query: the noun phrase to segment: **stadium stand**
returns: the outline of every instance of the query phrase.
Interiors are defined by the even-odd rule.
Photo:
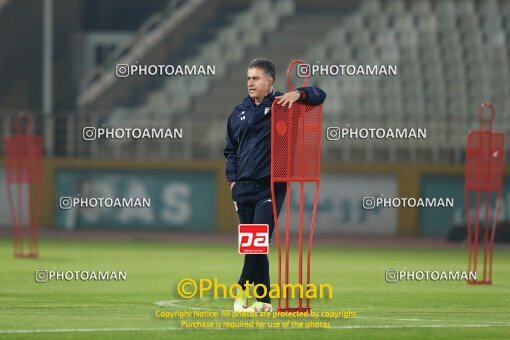
[[[278,1],[274,4],[270,1],[260,1],[236,16],[229,25],[218,29],[213,40],[202,45],[198,53],[181,64],[188,65],[215,65],[216,73],[214,77],[214,82],[223,81],[229,70],[239,63],[245,64],[244,56],[249,48],[257,48],[261,45],[263,37],[276,29],[278,21],[284,17],[292,14],[294,9],[292,1]],[[171,77],[158,89],[150,93],[143,105],[133,108],[122,108],[115,110],[117,116],[134,115],[141,113],[155,119],[185,112],[189,113],[194,98],[207,95],[212,91],[211,77],[203,76],[195,77]],[[216,112],[216,106],[222,102],[217,98],[223,98],[225,102],[238,100],[240,96],[224,96],[225,92],[218,95],[213,93],[213,100],[208,101],[201,98],[200,102],[207,107],[207,112]],[[226,108],[222,105],[217,112],[224,112]],[[199,107],[198,112],[203,111],[205,107]],[[271,10],[274,5],[275,11]]]
[[[325,39],[310,50],[307,59],[346,64],[377,63],[397,64],[399,75],[394,78],[360,79],[345,77],[323,77],[317,80],[328,92],[339,94],[328,98],[326,114],[334,121],[350,122],[354,124],[364,124],[367,114],[370,121],[377,125],[384,121],[409,127],[426,127],[430,133],[428,141],[419,141],[415,148],[402,145],[403,149],[408,151],[404,161],[418,158],[425,161],[448,161],[461,162],[463,155],[466,129],[477,127],[475,112],[480,102],[487,99],[493,102],[500,115],[508,116],[508,62],[506,45],[510,35],[504,30],[502,22],[509,23],[508,2],[482,1],[477,9],[473,1],[389,1],[364,1],[359,10],[350,16]],[[389,161],[397,161],[395,152],[389,152]],[[412,155],[418,149],[426,150],[429,154]],[[427,149],[429,140],[432,146]],[[338,143],[332,147],[339,147]]]
[[[130,157],[150,158],[165,156],[220,159],[224,138],[224,121],[231,109],[245,94],[245,66],[251,58],[263,56],[273,59],[278,70],[276,89],[285,90],[284,73],[290,59],[301,58],[311,63],[330,64],[396,64],[398,69],[398,77],[367,77],[329,76],[316,77],[312,81],[325,89],[328,95],[324,108],[324,126],[428,128],[428,140],[379,142],[358,140],[323,143],[326,157],[333,160],[372,162],[450,162],[459,163],[463,162],[466,130],[479,127],[476,112],[481,101],[490,100],[496,108],[499,119],[498,130],[508,130],[510,126],[505,119],[510,113],[510,75],[508,62],[510,41],[510,1],[486,0],[479,1],[403,0],[349,2],[342,11],[331,11],[327,1],[317,1],[311,11],[308,2],[297,0],[268,0],[243,2],[242,6],[224,0],[222,11],[204,6],[214,6],[209,2],[194,0],[185,2],[171,1],[166,12],[153,15],[140,29],[131,45],[116,51],[108,63],[90,73],[83,79],[79,99],[81,114],[67,117],[66,150],[74,155],[121,158]],[[124,127],[163,124],[183,128],[189,136],[199,136],[203,138],[185,138],[183,147],[169,148],[161,143],[150,144],[144,141],[116,143],[115,148],[86,145],[80,138],[78,119],[93,124]],[[151,85],[116,79],[112,71],[114,63],[130,62],[139,60],[186,64],[216,64],[216,75],[212,77],[164,77],[139,80]],[[161,45],[160,40],[185,41],[189,36],[171,40],[173,26],[193,19],[193,14],[203,21],[194,30],[207,31],[207,38],[193,44]],[[110,96],[107,101],[99,97],[106,94]]]

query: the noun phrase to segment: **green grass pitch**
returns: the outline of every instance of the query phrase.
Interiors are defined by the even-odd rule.
[[[172,311],[201,310],[223,310],[232,308],[232,300],[220,299],[180,299],[177,294],[177,282],[183,278],[217,278],[221,283],[230,284],[236,282],[243,259],[237,254],[235,246],[208,244],[186,244],[140,241],[96,241],[42,240],[40,247],[41,258],[37,259],[13,259],[10,239],[0,239],[0,338],[30,339],[146,338],[158,338],[259,339],[263,337],[288,336],[294,339],[383,338],[493,338],[510,338],[510,252],[509,248],[496,249],[494,256],[494,283],[490,286],[472,286],[462,282],[412,282],[386,283],[384,277],[386,269],[431,270],[466,270],[466,250],[462,247],[447,249],[400,249],[335,246],[314,246],[312,277],[316,283],[329,283],[334,287],[333,298],[313,301],[312,308],[316,311],[356,311],[358,318],[323,320],[331,323],[331,329],[238,329],[198,330],[182,329],[178,320],[162,320],[155,317],[156,309]],[[35,283],[34,273],[37,269],[60,270],[127,270],[126,282],[58,281]],[[276,279],[276,251],[272,248],[271,258],[273,283]],[[165,307],[155,306],[162,301],[166,303]]]

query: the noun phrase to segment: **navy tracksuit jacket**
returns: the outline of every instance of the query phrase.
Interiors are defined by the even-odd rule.
[[[264,98],[261,104],[256,105],[249,96],[245,97],[242,103],[236,106],[228,118],[227,129],[226,146],[224,150],[224,154],[226,158],[226,175],[228,182],[247,181],[254,181],[269,178],[270,174],[270,149],[271,145],[270,130],[270,126],[271,122],[270,115],[271,106],[275,97],[284,94],[278,91],[274,91]],[[304,92],[304,98],[301,102],[313,105],[319,105],[325,100],[326,94],[323,90],[315,86],[308,86],[297,89]]]

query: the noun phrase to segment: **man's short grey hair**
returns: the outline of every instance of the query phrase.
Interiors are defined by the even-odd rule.
[[[257,68],[262,70],[267,76],[272,76],[274,82],[275,80],[275,67],[273,63],[269,60],[264,58],[256,58],[251,61],[248,66],[248,69],[253,68]]]

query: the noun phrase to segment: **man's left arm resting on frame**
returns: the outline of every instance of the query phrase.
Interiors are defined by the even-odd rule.
[[[305,86],[307,87],[303,87],[297,88],[297,90],[300,94],[300,96],[299,101],[305,104],[314,105],[319,105],[323,103],[326,97],[326,93],[320,88],[316,86]]]

